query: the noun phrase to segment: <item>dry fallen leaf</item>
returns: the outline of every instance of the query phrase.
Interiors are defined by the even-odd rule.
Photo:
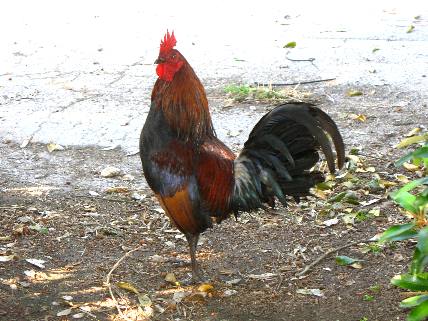
[[[65,148],[62,146],[58,144],[54,143],[50,143],[46,145],[47,147],[48,152],[51,153],[54,151],[64,150]]]
[[[296,293],[306,295],[312,295],[320,297],[322,297],[324,296],[323,292],[319,289],[298,289],[297,288]]]
[[[410,137],[414,136],[421,131],[421,128],[417,127],[411,130],[411,131],[404,135],[406,137]]]
[[[401,142],[394,146],[394,148],[402,148],[416,143],[421,142],[427,139],[428,137],[428,135],[424,134],[426,135],[421,135],[409,137],[402,140]]]
[[[190,291],[184,291],[180,292],[176,292],[173,294],[173,298],[172,298],[175,303],[179,303],[186,297],[192,294]]]
[[[349,118],[362,122],[365,122],[367,119],[367,117],[363,114],[349,114]]]
[[[409,181],[408,177],[404,175],[400,174],[398,174],[395,176],[398,181],[404,184],[408,183]]]
[[[213,290],[214,288],[211,284],[207,284],[207,283],[205,284],[201,284],[197,289],[197,291],[202,292],[209,292]]]
[[[31,139],[31,138],[27,139],[26,139],[21,143],[20,148],[24,148],[30,143]]]
[[[116,193],[127,193],[129,192],[129,188],[124,186],[118,186],[116,187],[111,187],[106,189],[105,192],[105,193],[109,194]]]
[[[275,273],[264,273],[262,274],[257,274],[259,275],[253,274],[249,274],[248,277],[252,279],[265,280],[272,279],[272,278],[277,276],[279,274]]]
[[[403,162],[403,166],[406,170],[414,172],[418,170],[419,168],[419,167],[413,164],[405,162],[404,164]]]
[[[322,222],[322,224],[328,227],[334,225],[338,224],[339,221],[338,218],[332,218],[334,219],[330,219]]]
[[[121,174],[121,170],[118,168],[111,166],[107,166],[107,167],[103,169],[100,173],[101,176],[107,178],[109,178],[117,176]]]
[[[72,310],[71,308],[67,309],[61,311],[56,314],[56,316],[66,316],[70,314],[71,314]]]
[[[16,257],[16,255],[8,255],[6,256],[0,256],[0,262],[8,262],[14,260]]]
[[[233,289],[227,289],[229,290],[225,290],[223,293],[223,297],[229,297],[237,293],[238,293],[238,291]]]
[[[44,263],[46,262],[46,261],[38,259],[26,259],[27,262],[35,266],[36,266],[41,269],[44,269],[45,267]]]
[[[79,313],[74,314],[73,313],[72,318],[77,319],[83,318],[85,315],[85,313],[81,312]]]
[[[131,284],[127,282],[117,282],[116,285],[120,288],[127,290],[136,294],[139,294],[139,291]]]
[[[348,96],[351,97],[360,96],[364,94],[361,91],[357,90],[349,90],[347,93]]]
[[[164,279],[168,282],[174,285],[178,285],[176,284],[178,283],[176,278],[174,274],[172,273],[167,273]]]
[[[350,267],[357,269],[362,269],[363,267],[361,263],[360,262],[356,262],[348,266],[352,266]]]

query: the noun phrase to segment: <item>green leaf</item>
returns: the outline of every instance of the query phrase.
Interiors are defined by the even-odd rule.
[[[407,28],[409,29],[405,32],[409,33],[413,32],[415,28],[414,25],[411,25]]]
[[[342,201],[342,199],[346,196],[346,192],[342,192],[340,193],[336,195],[335,195],[327,200],[329,203],[333,203]]]
[[[374,296],[366,294],[363,296],[363,300],[365,301],[368,301],[369,302],[374,300]]]
[[[417,213],[418,211],[419,210],[415,207],[414,203],[416,200],[416,196],[413,195],[407,192],[399,190],[399,191],[391,193],[391,198],[398,204],[408,211],[412,213]]]
[[[425,320],[428,315],[428,301],[424,301],[415,308],[410,312],[407,318],[408,321],[418,321]]]
[[[331,187],[333,187],[335,183],[333,181],[329,181],[327,182],[322,182],[317,184],[316,187],[318,189],[323,191],[325,190],[329,190],[333,188]]]
[[[415,223],[406,223],[408,224],[396,225],[392,226],[382,233],[381,237],[379,238],[379,242],[394,241],[398,241],[408,239],[417,236],[417,233],[415,229]]]
[[[48,228],[40,225],[40,224],[37,223],[37,224],[29,226],[29,229],[34,230],[40,233],[44,234],[48,234]]]
[[[423,302],[428,300],[428,295],[424,294],[425,295],[420,295],[411,297],[401,301],[400,306],[402,308],[409,308],[414,307],[422,303]]]
[[[397,167],[399,167],[403,165],[404,163],[409,162],[413,157],[413,153],[415,152],[411,151],[413,152],[410,152],[395,162],[394,161],[394,166]]]
[[[285,45],[284,44],[284,48],[294,48],[296,47],[296,43],[297,42],[293,41],[291,42],[290,42]]]
[[[412,274],[417,274],[423,272],[425,268],[428,263],[428,227],[425,227],[419,231],[417,238],[418,238],[418,242],[415,250],[414,253],[410,270],[411,275]]]
[[[361,262],[364,260],[356,259],[346,256],[336,256],[336,258],[335,259],[337,264],[344,266],[350,265],[357,262]]]
[[[428,289],[428,273],[420,273],[415,275],[409,274],[407,274],[397,275],[390,280],[392,284],[402,288],[411,290],[412,291],[427,291]]]
[[[428,177],[423,177],[423,178],[412,181],[408,183],[398,190],[391,193],[390,195],[393,200],[401,206],[407,210],[413,213],[418,213],[419,211],[418,206],[424,205],[425,201],[424,196],[416,196],[408,193],[413,189],[421,185],[428,184]]]
[[[374,48],[372,51],[372,53],[376,53],[374,52],[381,50],[378,48]]]
[[[418,242],[417,247],[421,252],[421,254],[426,255],[428,255],[428,227],[424,227],[426,228],[421,229],[418,234]]]
[[[423,146],[417,149],[413,152],[413,157],[416,158],[428,158],[428,146]]]
[[[424,269],[428,262],[428,256],[422,254],[420,250],[417,247],[414,251],[414,253],[411,266],[410,269],[410,274],[417,275],[415,274],[421,273]]]

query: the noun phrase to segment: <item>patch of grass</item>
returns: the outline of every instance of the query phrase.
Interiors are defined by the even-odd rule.
[[[249,101],[272,102],[279,102],[289,100],[301,101],[302,99],[310,96],[310,93],[304,92],[300,92],[294,89],[277,88],[270,86],[252,86],[244,84],[239,85],[233,84],[228,84],[224,89],[231,99],[237,102]]]
[[[369,290],[374,293],[379,293],[381,289],[380,286],[381,285],[376,284],[374,285],[369,287]]]
[[[379,245],[375,243],[370,243],[366,245],[365,246],[365,253],[369,253],[369,252],[377,254],[382,252],[383,248]]]
[[[363,297],[363,301],[365,301],[369,302],[374,301],[375,297],[374,299],[374,296],[367,294],[366,293]]]

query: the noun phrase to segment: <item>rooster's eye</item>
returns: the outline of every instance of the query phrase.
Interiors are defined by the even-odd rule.
[[[176,58],[176,54],[173,54],[172,57],[172,59],[175,59]]]

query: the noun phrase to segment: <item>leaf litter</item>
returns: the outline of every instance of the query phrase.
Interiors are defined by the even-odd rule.
[[[329,238],[335,233],[340,233],[347,230],[346,225],[342,224],[341,225],[344,215],[354,214],[354,224],[359,228],[359,224],[365,224],[356,220],[359,211],[363,208],[370,219],[383,215],[379,207],[385,198],[386,192],[394,186],[387,183],[382,185],[381,180],[388,181],[395,181],[404,180],[413,173],[411,173],[401,176],[395,176],[391,175],[389,179],[379,172],[379,178],[374,177],[378,168],[377,164],[369,163],[366,158],[360,155],[350,155],[353,156],[348,160],[348,164],[353,163],[354,168],[350,167],[344,171],[320,188],[326,195],[328,200],[344,192],[335,202],[328,202],[321,200],[311,201],[296,211],[303,220],[299,223],[305,225],[311,215],[316,215],[317,210],[326,206],[329,210],[325,213],[321,214],[319,222],[328,222],[324,226],[329,228],[324,228],[322,233],[324,238]],[[248,288],[247,284],[257,284],[260,282],[268,287],[275,287],[277,283],[284,275],[281,269],[284,268],[284,262],[288,265],[299,264],[293,268],[299,269],[303,262],[308,262],[317,253],[322,253],[323,249],[317,249],[302,242],[302,249],[307,247],[306,254],[306,258],[300,256],[301,251],[299,250],[296,256],[289,261],[281,261],[281,255],[278,256],[280,264],[277,269],[260,270],[253,272],[241,274],[246,281],[229,282],[225,281],[220,282],[216,281],[214,289],[207,292],[199,291],[196,287],[192,289],[178,287],[173,284],[164,283],[162,276],[158,275],[154,280],[162,280],[164,285],[170,289],[178,292],[169,292],[170,294],[160,294],[160,290],[152,289],[140,292],[146,294],[152,303],[153,313],[170,313],[168,302],[177,300],[181,313],[186,310],[189,314],[188,304],[193,304],[193,296],[200,297],[204,296],[204,300],[210,300],[208,294],[212,293],[214,302],[218,298],[227,298],[227,300],[236,300],[244,295]],[[173,262],[172,256],[178,255],[187,255],[187,248],[184,248],[185,242],[180,241],[176,238],[177,232],[173,233],[164,233],[172,228],[168,226],[161,231],[160,230],[167,221],[164,217],[163,211],[157,204],[152,202],[150,195],[142,200],[135,200],[134,204],[128,204],[133,209],[137,202],[147,202],[146,206],[151,216],[142,220],[141,217],[136,218],[144,223],[139,226],[127,226],[128,216],[123,222],[115,217],[109,223],[116,221],[119,229],[134,231],[141,235],[147,244],[148,249],[156,248],[156,251],[150,251],[147,255],[141,262],[137,261],[136,263],[150,266],[152,270],[144,270],[153,275],[153,270],[159,270],[159,266],[167,266]],[[324,291],[320,289],[313,289],[304,285],[297,294],[315,296],[324,295]],[[367,194],[366,179],[377,179],[380,190]],[[92,219],[101,220],[94,223],[95,230],[100,228],[95,225],[102,223],[110,217],[101,209],[96,206],[88,204],[88,208],[92,208],[106,216],[105,218],[96,216]],[[93,240],[100,240],[106,242],[117,242],[111,238],[115,235],[103,235],[98,237]],[[247,228],[246,225],[253,224],[255,219],[245,215],[242,219],[247,222],[245,226],[241,223],[240,228]],[[143,299],[142,303],[135,292],[124,289],[121,289],[135,294],[135,298],[139,307],[147,303]],[[259,219],[267,222],[278,218],[274,216],[264,215]],[[123,198],[131,200],[131,193],[128,192],[123,194]],[[127,282],[132,285],[138,290],[137,284],[140,285],[140,281]],[[35,278],[38,274],[34,271],[28,272],[29,277]],[[263,228],[268,227],[268,231],[276,225],[262,224]],[[177,243],[177,248],[168,247],[169,242]],[[200,304],[212,304],[212,301],[196,301]],[[72,310],[69,315],[70,318],[77,313],[78,318],[81,315]],[[61,235],[55,232],[50,232],[55,239]],[[265,255],[276,257],[273,252],[268,251]],[[174,274],[181,276],[183,272],[174,270]],[[131,276],[137,272],[127,271],[126,275]],[[116,278],[122,279],[124,275],[122,271]],[[121,304],[131,306],[127,301],[121,301]],[[80,233],[72,233],[71,237],[75,238]],[[365,170],[360,173],[356,174],[358,168]],[[34,230],[30,236],[33,237],[37,235]],[[205,253],[202,249],[202,255],[212,255],[209,253]],[[150,284],[150,282],[144,281],[145,275],[143,279],[143,284]],[[42,226],[49,227],[50,225],[44,222]],[[41,234],[39,237],[47,238],[52,236],[45,236]],[[253,263],[245,258],[246,262],[251,265]],[[129,266],[127,263],[123,270],[127,270]],[[133,238],[131,233],[124,236]],[[333,271],[323,270],[331,273],[335,273],[334,267]],[[344,200],[348,199],[352,199],[350,203]],[[23,223],[25,225],[31,224],[31,222]],[[311,237],[309,235],[307,238],[310,242]],[[301,240],[294,240],[294,242],[301,242]],[[372,167],[374,171],[367,170]],[[215,272],[215,270],[211,270],[210,274]],[[329,225],[330,221],[335,224]],[[260,249],[253,248],[258,252]],[[156,257],[162,258],[158,261]],[[293,225],[286,228],[293,228]],[[84,217],[80,215],[80,220]],[[302,239],[307,239],[305,235]],[[260,251],[262,256],[264,251]],[[370,251],[365,255],[370,255]],[[85,252],[84,257],[88,256]],[[207,263],[204,268],[209,266]],[[19,237],[28,237],[24,235]],[[207,238],[211,239],[212,235]],[[308,279],[312,278],[311,274]],[[80,209],[84,208],[80,205]],[[204,249],[206,245],[201,247]],[[286,251],[283,255],[287,255]],[[199,293],[207,293],[203,295]]]

